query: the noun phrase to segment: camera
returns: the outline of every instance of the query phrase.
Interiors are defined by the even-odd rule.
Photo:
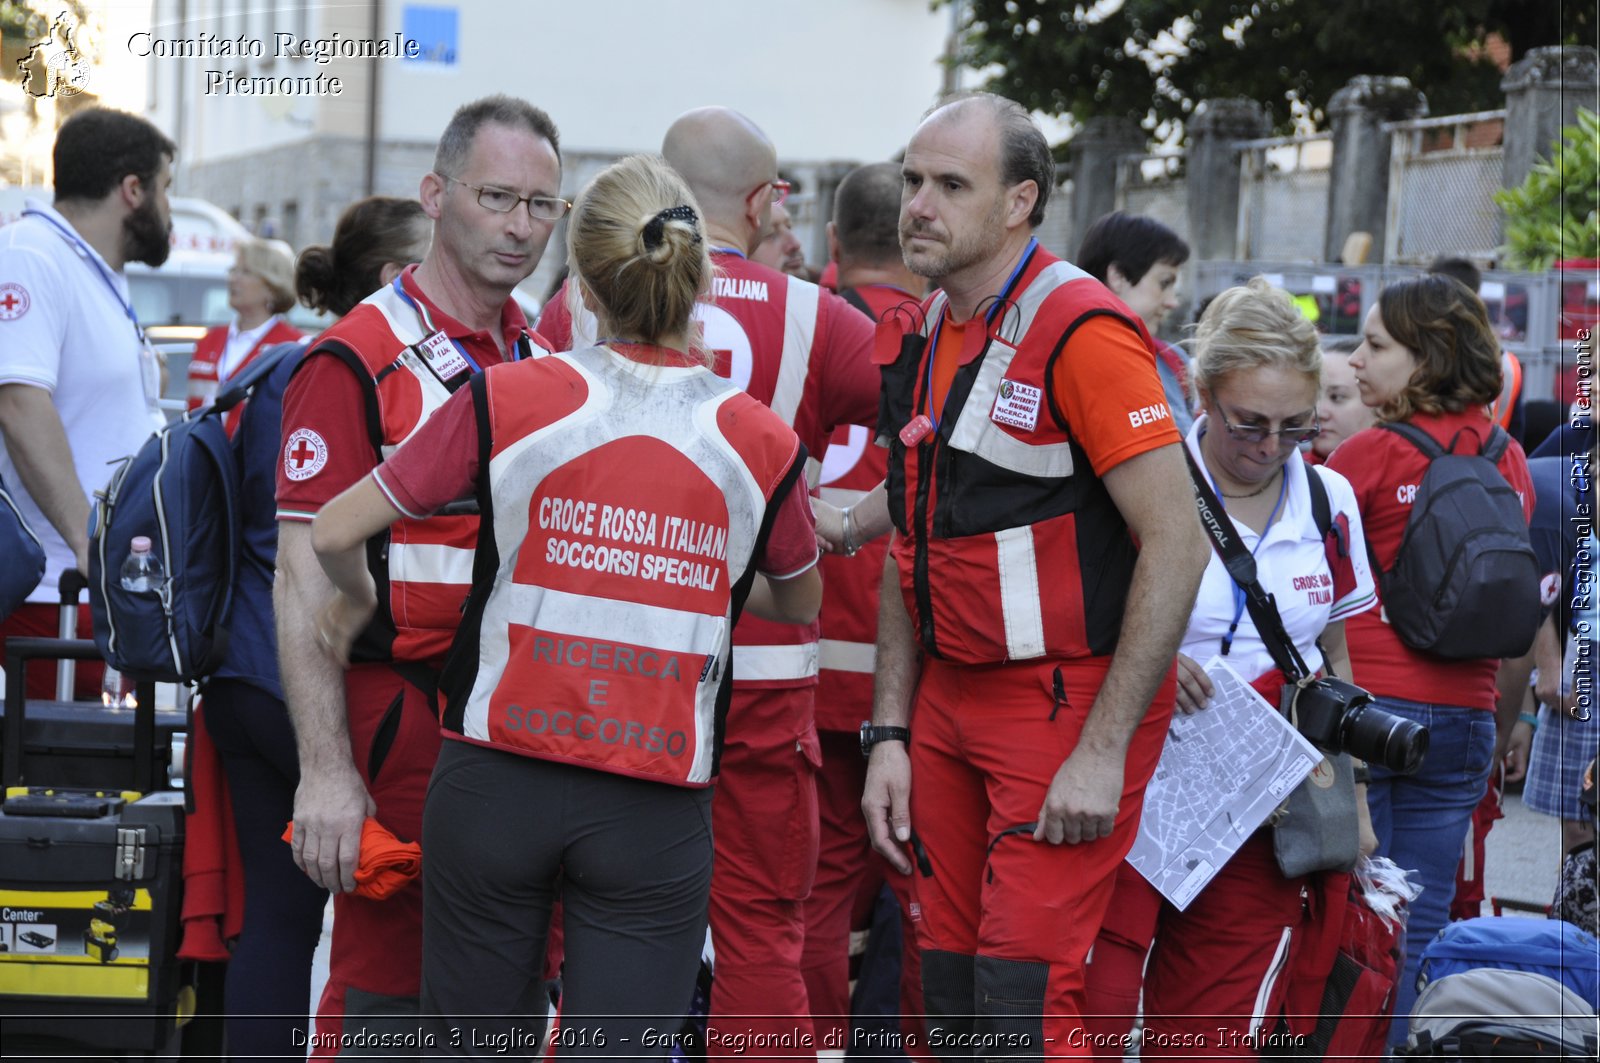
[[[1368,691],[1336,677],[1323,677],[1301,687],[1289,686],[1285,691],[1293,698],[1291,716],[1301,733],[1315,745],[1330,753],[1348,753],[1370,764],[1377,764],[1397,774],[1412,774],[1420,767],[1429,744],[1429,732],[1423,725],[1377,708]]]

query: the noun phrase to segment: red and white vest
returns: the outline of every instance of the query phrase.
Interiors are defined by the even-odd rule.
[[[188,382],[187,409],[191,411],[204,407],[214,400],[221,384],[220,367],[227,347],[229,332],[228,325],[209,329],[197,343],[188,365],[187,376]],[[250,364],[264,348],[278,343],[291,342],[303,338],[304,333],[277,316],[273,323],[229,375],[236,375]],[[223,415],[224,428],[230,439],[236,432],[245,404],[241,402]]]
[[[802,415],[817,328],[821,290],[817,285],[779,272],[723,249],[712,253],[717,270],[712,289],[713,302],[698,304],[694,316],[702,331],[704,345],[715,355],[713,370],[773,410],[787,425],[796,426]],[[740,620],[734,640],[740,651],[735,655],[734,678],[739,685],[760,689],[815,685],[818,674],[818,626],[778,624],[749,615]],[[580,309],[571,322],[571,346],[577,349],[597,341],[597,324],[593,315]],[[814,487],[822,464],[814,452],[807,466],[808,483]]]
[[[1114,651],[1137,550],[1124,522],[1052,397],[1051,372],[1076,326],[1091,315],[1109,314],[1131,325],[1155,355],[1148,332],[1104,286],[1076,267],[1039,249],[1027,260],[1010,303],[997,313],[982,351],[956,370],[937,429],[909,448],[898,436],[902,428],[927,409],[928,334],[945,308],[943,292],[929,299],[921,332],[906,336],[885,371],[879,433],[889,444],[889,507],[900,537],[894,545],[905,602],[923,651],[955,663],[982,664],[1047,657],[1062,658],[1108,655]],[[1035,396],[1033,427],[1018,427],[1026,418],[990,416],[1014,394]]]
[[[473,386],[480,435],[480,503],[485,514],[478,549],[483,570],[462,626],[478,638],[464,641],[445,672],[446,726],[469,739],[513,752],[681,785],[707,786],[715,776],[719,734],[728,699],[729,627],[751,584],[770,508],[800,479],[800,444],[791,430],[749,396],[700,366],[643,365],[596,346],[530,363],[491,367]]]
[[[378,589],[379,611],[352,651],[353,660],[442,663],[460,624],[462,607],[472,586],[473,555],[480,521],[476,514],[436,515],[422,520],[402,518],[368,544],[368,561]],[[369,438],[382,459],[387,459],[469,376],[468,372],[451,373],[453,351],[432,338],[438,335],[419,310],[388,285],[371,294],[320,338],[311,353],[330,353],[349,365],[363,385]],[[518,344],[519,359],[548,353],[525,332]]]

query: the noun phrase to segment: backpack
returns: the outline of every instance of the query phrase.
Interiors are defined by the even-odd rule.
[[[1540,572],[1519,498],[1496,467],[1511,438],[1496,425],[1478,454],[1455,454],[1456,437],[1447,451],[1422,429],[1408,423],[1384,423],[1378,426],[1411,442],[1430,462],[1416,492],[1394,566],[1385,573],[1371,556],[1385,615],[1400,639],[1409,647],[1449,660],[1516,657],[1528,652],[1541,619]]]
[[[28,524],[15,501],[6,489],[4,480],[0,477],[0,556],[6,559],[0,570],[0,622],[5,619],[26,600],[42,579],[46,566],[46,555],[39,537]]]
[[[1485,916],[1450,923],[1424,948],[1417,978],[1419,990],[1426,988],[1427,984],[1470,969],[1481,968],[1532,972],[1552,979],[1570,989],[1593,1009],[1600,1000],[1600,941],[1574,925],[1555,919],[1535,919],[1513,916]]]
[[[1406,1047],[1398,1055],[1410,1058],[1478,1059],[1483,1058],[1596,1058],[1595,1011],[1563,984],[1547,976],[1526,971],[1477,968],[1450,975],[1429,984],[1418,996],[1411,1017]]]
[[[90,518],[90,595],[95,641],[107,663],[137,681],[189,683],[217,669],[229,641],[226,627],[241,548],[238,462],[222,424],[223,413],[240,403],[288,352],[301,349],[302,344],[286,343],[267,348],[217,395],[213,405],[188,413],[152,435],[136,454],[124,460],[100,492]],[[129,591],[121,585],[121,570],[134,536],[148,536],[166,579],[159,593]]]

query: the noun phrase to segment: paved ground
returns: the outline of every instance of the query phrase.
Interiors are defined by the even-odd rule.
[[[1559,827],[1557,820],[1526,808],[1518,795],[1507,795],[1504,806],[1505,818],[1496,823],[1487,838],[1486,873],[1486,896],[1548,905],[1558,880]],[[323,937],[316,954],[310,1010],[314,1012],[327,972],[328,932],[332,926],[331,901],[325,920]],[[1489,904],[1485,902],[1483,914],[1491,914]]]

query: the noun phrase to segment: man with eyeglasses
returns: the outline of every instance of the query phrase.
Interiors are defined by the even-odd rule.
[[[436,705],[439,670],[455,633],[470,585],[478,519],[474,514],[400,520],[369,545],[368,557],[379,592],[378,613],[351,651],[351,666],[343,676],[313,620],[333,591],[311,548],[311,522],[321,507],[367,474],[455,391],[486,366],[544,353],[550,346],[531,329],[510,293],[537,265],[556,222],[570,206],[559,195],[561,172],[557,130],[547,113],[519,99],[494,95],[459,108],[440,139],[432,171],[421,179],[420,201],[435,225],[432,244],[422,261],[373,294],[323,334],[301,362],[285,392],[278,488],[279,551],[274,597],[286,700],[295,724],[301,771],[292,841],[296,861],[314,881],[334,892],[335,916],[328,981],[319,1006],[314,1054],[333,1054],[355,1034],[415,1030],[422,942],[420,880],[379,901],[353,892],[368,816],[404,841],[420,841],[424,794],[440,745]]]
[[[758,621],[747,613],[734,632],[734,689],[714,799],[715,855],[709,922],[716,963],[708,1021],[724,1033],[760,1036],[762,1054],[814,1056],[815,1048],[801,961],[804,939],[803,900],[810,890],[817,859],[818,831],[815,773],[822,759],[813,717],[818,670],[818,628]],[[836,426],[870,422],[877,408],[878,372],[871,362],[873,322],[830,291],[748,260],[789,185],[779,177],[774,144],[750,119],[725,107],[705,107],[682,114],[665,133],[662,154],[688,181],[701,209],[717,273],[710,302],[696,312],[718,370],[790,422],[812,456],[808,476],[814,486],[828,439]],[[561,348],[594,339],[593,316],[568,314],[568,300],[558,296],[547,305],[540,328]],[[731,1035],[708,1043],[708,1056],[732,1055],[741,1041]]]

